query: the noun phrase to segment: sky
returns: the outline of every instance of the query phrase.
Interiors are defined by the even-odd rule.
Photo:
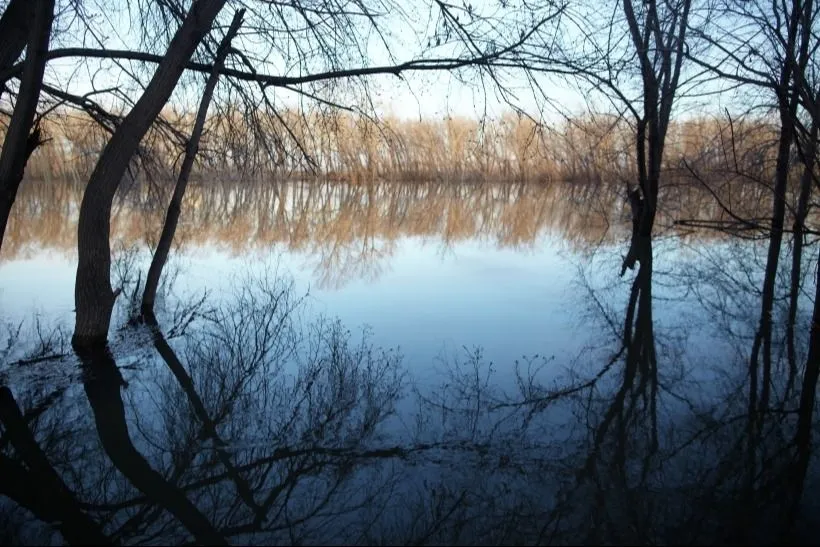
[[[375,76],[369,80],[370,98],[375,114],[403,119],[439,119],[449,117],[498,117],[510,111],[511,107],[492,85],[482,86],[476,70],[456,72],[407,72],[402,79],[392,75]],[[68,28],[62,28],[51,47],[56,48],[87,44],[91,47],[133,48],[163,51],[167,41],[160,36],[138,46],[138,29],[128,8],[140,5],[122,0],[85,0],[86,14],[100,30],[95,36],[79,33],[80,23],[74,20]],[[80,96],[98,89],[116,89],[136,98],[155,67],[136,63],[90,60],[81,65],[76,57],[50,61],[47,70],[47,81],[58,82]],[[503,81],[513,93],[514,104],[530,115],[548,122],[560,122],[566,114],[578,115],[590,110],[610,110],[610,105],[577,87],[575,82],[555,77],[541,79],[550,101],[534,96],[523,77],[508,76]],[[400,17],[387,13],[383,29],[391,42],[394,61],[401,62],[415,58],[420,48],[440,31],[437,21],[429,15],[438,9],[426,7],[430,0],[364,0],[373,3],[393,1],[404,10]],[[297,46],[293,43],[276,50],[270,48],[270,40],[262,40],[246,29],[236,41],[242,51],[265,60],[260,72],[295,75],[301,72],[297,62],[284,59]],[[739,107],[735,97],[710,97],[676,102],[676,117],[683,118],[708,112],[719,114],[726,108]],[[187,74],[170,101],[173,106],[192,112],[197,108],[204,79],[202,74]],[[362,34],[358,42],[363,48],[367,65],[388,65],[391,60],[378,35],[371,31]],[[298,107],[299,103],[291,92],[278,88],[272,95],[278,106]],[[498,14],[498,0],[483,0],[474,7],[493,17]],[[225,28],[233,15],[235,5],[230,1],[223,10],[218,24]],[[362,66],[349,51],[353,44],[340,44],[337,54],[355,59],[346,66]],[[562,23],[561,38],[568,43],[573,41],[573,25]],[[446,56],[453,52],[445,40],[441,47],[432,49],[432,56]],[[352,95],[343,95],[340,103],[355,104],[359,100]],[[101,102],[114,101],[115,93],[94,96]],[[136,86],[129,72],[139,72],[141,84]],[[260,22],[251,18],[245,25],[248,29]],[[704,81],[702,85],[717,87],[721,83]],[[245,2],[251,5],[265,5],[261,2]]]
[[[445,72],[408,72],[402,79],[392,75],[377,76],[370,79],[371,99],[377,114],[409,119],[416,118],[440,118],[450,116],[479,117],[484,115],[497,116],[509,111],[510,107],[490,88],[482,87],[476,72],[463,71],[458,75]],[[58,34],[51,47],[56,48],[77,46],[84,42],[89,47],[100,47],[100,42],[110,49],[151,49],[162,52],[165,42],[159,39],[138,45],[138,31],[124,1],[89,0],[84,3],[86,14],[100,30],[96,35],[80,34],[78,21]],[[140,81],[147,82],[154,66],[140,67],[137,63],[90,60],[81,65],[76,57],[50,61],[47,70],[47,80],[60,83],[79,95],[102,89],[118,88],[135,98],[140,90],[128,73],[141,71]],[[394,60],[400,62],[415,58],[426,40],[437,33],[437,22],[428,16],[437,9],[425,10],[422,5],[426,2],[397,0],[397,5],[407,9],[400,19],[387,20],[382,27],[393,45],[392,51]],[[240,34],[235,43],[245,52],[253,56],[265,58],[268,66],[260,65],[260,71],[272,74],[296,74],[294,62],[285,60],[284,51],[296,46],[292,43],[278,51],[271,50],[269,44],[248,32]],[[364,48],[368,65],[389,65],[391,60],[378,35],[372,31],[364,33],[358,41]],[[196,108],[204,76],[197,74],[198,81],[196,86],[180,85],[170,102],[192,110]],[[569,85],[562,85],[551,85],[550,95],[561,105],[577,111],[582,107],[584,98]],[[508,78],[504,81],[512,88],[519,87],[515,102],[535,116],[544,106],[527,93],[523,79]],[[235,11],[230,2],[220,15],[219,25],[226,26]],[[486,0],[475,4],[484,4],[490,17],[499,14],[496,0]],[[428,55],[445,57],[453,52],[446,42]],[[276,100],[295,106],[287,91],[277,89]],[[338,54],[344,57],[353,44],[341,44]],[[258,23],[251,16],[247,16],[246,29]],[[346,66],[362,66],[351,53],[352,62]]]

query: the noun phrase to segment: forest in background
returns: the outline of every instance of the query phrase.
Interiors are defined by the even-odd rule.
[[[265,120],[268,125],[260,134],[259,120],[249,121],[240,111],[228,111],[207,118],[191,177],[213,177],[229,179],[261,177],[276,180],[320,179],[353,182],[381,180],[412,182],[591,182],[622,183],[636,180],[635,128],[624,118],[608,114],[586,115],[550,126],[511,112],[499,118],[482,119],[461,117],[405,120],[394,117],[378,119],[342,112],[305,114],[285,110],[280,118]],[[690,168],[707,174],[710,179],[731,173],[735,178],[771,178],[775,168],[778,129],[775,121],[765,117],[740,119],[704,116],[670,123],[663,166],[668,175],[691,179]],[[27,179],[86,181],[111,135],[87,113],[67,113],[42,120],[41,129],[47,141],[33,153],[26,170]],[[156,124],[142,141],[130,174],[172,180],[182,158],[180,149],[194,122],[192,116],[165,111],[162,124]],[[796,156],[792,160],[793,168],[801,164]]]

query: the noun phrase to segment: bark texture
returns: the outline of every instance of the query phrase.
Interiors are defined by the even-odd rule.
[[[147,317],[153,315],[157,290],[162,272],[170,251],[181,212],[182,202],[198,150],[200,141],[208,110],[225,60],[230,50],[231,42],[238,31],[244,15],[244,10],[238,10],[235,15],[229,29],[218,48],[214,65],[205,86],[192,132],[187,144],[184,158],[167,212],[161,235],[152,259],[147,276],[141,306],[142,316]]]
[[[111,256],[110,251],[110,215],[114,195],[139,144],[169,98],[199,43],[211,27],[216,16],[225,4],[225,0],[200,0],[192,5],[182,24],[173,37],[166,54],[143,94],[118,128],[103,151],[92,174],[82,200],[78,225],[78,264],[75,287],[76,320],[73,340],[74,348],[98,346],[106,343],[115,296],[110,283]]]
[[[32,131],[41,89],[54,12],[54,0],[38,0],[33,3],[37,7],[29,26],[27,54],[18,96],[0,155],[0,251],[9,216],[24,174],[25,166],[32,152],[40,143],[40,135],[38,130]],[[0,38],[4,45],[3,50],[8,37]],[[6,51],[0,51],[0,56],[6,55]],[[13,53],[8,53],[9,58]],[[15,7],[11,5],[9,10]]]

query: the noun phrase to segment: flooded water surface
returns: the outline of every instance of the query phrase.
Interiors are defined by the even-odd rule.
[[[167,189],[151,187],[118,195],[112,220],[112,286],[120,289],[106,351],[88,356],[72,352],[77,218],[82,186],[57,181],[31,183],[19,195],[0,256],[0,308],[3,312],[0,465],[2,543],[243,544],[503,544],[811,542],[817,529],[817,464],[807,432],[818,430],[813,405],[802,404],[812,301],[809,288],[801,294],[792,350],[782,329],[775,328],[772,375],[766,407],[749,406],[748,358],[754,341],[765,247],[757,242],[680,226],[679,219],[713,219],[720,214],[709,195],[674,189],[676,208],[660,211],[649,278],[642,267],[619,274],[632,225],[621,194],[606,184],[266,183],[201,181],[189,189],[173,251],[160,288],[155,321],[139,317],[142,287],[163,219]],[[785,296],[774,309],[779,319],[787,315]],[[788,294],[785,277],[777,290]]]
[[[401,346],[415,367],[428,364],[444,349],[481,346],[496,360],[509,361],[526,354],[556,351],[570,355],[583,344],[585,334],[578,310],[582,304],[575,285],[584,247],[609,234],[606,225],[581,226],[590,232],[568,234],[574,223],[601,222],[600,215],[573,213],[556,201],[562,197],[539,186],[489,185],[442,186],[425,184],[381,185],[375,188],[308,183],[283,185],[274,194],[270,188],[203,188],[189,200],[173,262],[173,294],[200,294],[207,291],[213,299],[227,295],[248,276],[275,275],[291,277],[299,294],[308,294],[313,312],[339,317],[348,327],[370,326],[380,345]],[[42,222],[51,226],[32,226],[22,217],[11,227],[0,275],[3,308],[20,321],[35,312],[70,323],[76,267],[76,212],[80,195],[47,196],[30,208],[43,213]],[[116,273],[130,281],[147,271],[151,246],[162,221],[156,213],[142,214],[150,206],[125,199],[113,222]]]

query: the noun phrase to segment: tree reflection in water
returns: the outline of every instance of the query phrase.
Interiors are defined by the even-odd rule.
[[[355,540],[360,523],[349,516],[383,504],[391,476],[368,464],[397,457],[400,452],[381,443],[379,426],[391,413],[402,386],[398,355],[373,349],[365,338],[358,342],[336,322],[321,321],[308,325],[296,325],[300,304],[287,284],[265,280],[244,286],[229,304],[207,311],[196,309],[198,319],[169,341],[157,322],[129,327],[135,346],[137,369],[118,367],[112,351],[79,356],[83,393],[71,388],[53,399],[40,416],[58,425],[67,408],[82,406],[86,415],[67,424],[69,431],[49,427],[46,432],[30,423],[31,446],[85,442],[94,437],[82,429],[97,430],[92,446],[65,446],[65,450],[83,455],[78,461],[53,455],[30,464],[32,451],[19,448],[23,419],[3,412],[5,468],[23,467],[44,477],[43,488],[49,488],[68,472],[78,483],[65,486],[65,496],[54,499],[33,515],[47,522],[61,521],[79,506],[88,524],[98,527],[109,540],[126,544],[160,541],[220,544],[231,542],[320,542],[324,539]],[[13,487],[18,483],[4,481],[4,493],[20,506],[31,510],[32,504]],[[3,409],[19,409],[8,388],[3,388]],[[60,528],[67,541],[85,543],[83,536],[71,535]],[[22,407],[39,404],[39,400],[29,400]],[[39,472],[47,464],[49,473]]]
[[[399,543],[403,544],[476,543],[747,543],[805,539],[812,522],[797,501],[811,505],[814,466],[801,465],[810,449],[796,432],[798,394],[783,398],[783,407],[766,415],[763,434],[756,437],[754,474],[749,474],[742,380],[727,382],[706,396],[675,367],[632,367],[618,351],[604,367],[577,365],[570,378],[547,386],[534,371],[537,359],[518,367],[517,391],[503,392],[479,353],[452,363],[450,378],[436,389],[417,393],[415,410],[396,412],[410,387],[398,354],[373,347],[365,335],[359,341],[336,321],[303,319],[304,304],[287,281],[270,276],[248,280],[220,304],[196,300],[172,323],[151,317],[145,325],[125,325],[128,342],[97,355],[79,355],[77,382],[2,387],[0,405],[5,542],[140,543]],[[7,384],[25,367],[73,368],[73,358],[50,359],[54,350],[41,344],[24,360],[7,364]],[[662,352],[658,358],[672,364],[675,355]]]
[[[269,249],[278,243],[292,252],[303,252],[311,258],[320,287],[340,287],[354,279],[375,279],[387,268],[401,237],[437,238],[445,250],[467,239],[487,241],[501,248],[532,249],[545,234],[556,235],[578,250],[621,242],[628,232],[623,224],[630,216],[623,208],[620,184],[448,183],[433,182],[353,184],[327,182],[283,183],[202,181],[189,187],[176,243],[179,251],[209,245],[237,254]],[[32,182],[22,188],[8,226],[1,261],[24,257],[33,247],[54,250],[69,254],[76,252],[76,213],[85,186],[64,182],[52,184]],[[140,186],[118,197],[112,216],[112,239],[125,247],[157,243],[167,199]],[[671,184],[661,192],[678,210],[660,210],[657,230],[683,235],[690,232],[671,225],[674,218],[721,220],[726,214],[715,204],[712,195],[696,186]],[[759,193],[729,188],[726,192],[738,205],[738,215],[762,206]]]
[[[354,336],[337,321],[313,318],[291,283],[270,270],[237,284],[234,294],[172,302],[141,323],[125,310],[117,342],[104,351],[73,356],[63,331],[9,329],[0,371],[0,490],[2,543],[412,544],[755,543],[815,541],[818,473],[811,432],[817,429],[811,379],[802,366],[777,376],[767,411],[749,416],[749,381],[743,374],[755,323],[759,281],[747,272],[760,254],[754,244],[723,243],[699,247],[696,259],[663,262],[664,270],[640,267],[632,281],[588,286],[595,322],[609,338],[568,364],[535,357],[500,372],[477,351],[450,361],[449,376],[435,380],[433,389],[416,386],[397,352],[376,349],[366,333]],[[540,190],[530,185],[398,185],[373,187],[292,185],[263,199],[270,187],[249,187],[239,193],[219,187],[191,189],[191,222],[183,231],[183,246],[195,240],[202,224],[228,244],[270,245],[275,233],[292,248],[311,245],[330,281],[363,276],[399,236],[438,234],[445,243],[468,237],[496,237],[501,245],[530,245],[543,229],[559,229],[578,245],[600,248],[593,258],[615,277],[620,259],[604,247],[622,213],[611,209],[612,197],[575,187]],[[20,241],[45,241],[71,221],[71,195],[36,223],[11,223],[5,248],[20,253]],[[652,313],[653,284],[699,305],[696,312],[675,317],[681,304],[655,296],[656,314]],[[119,236],[145,237],[144,231],[124,206],[116,223]],[[697,195],[677,200],[708,216]],[[807,332],[796,343],[798,361],[806,362]],[[139,294],[135,275],[122,275],[127,293]],[[49,199],[22,194],[22,210]]]

